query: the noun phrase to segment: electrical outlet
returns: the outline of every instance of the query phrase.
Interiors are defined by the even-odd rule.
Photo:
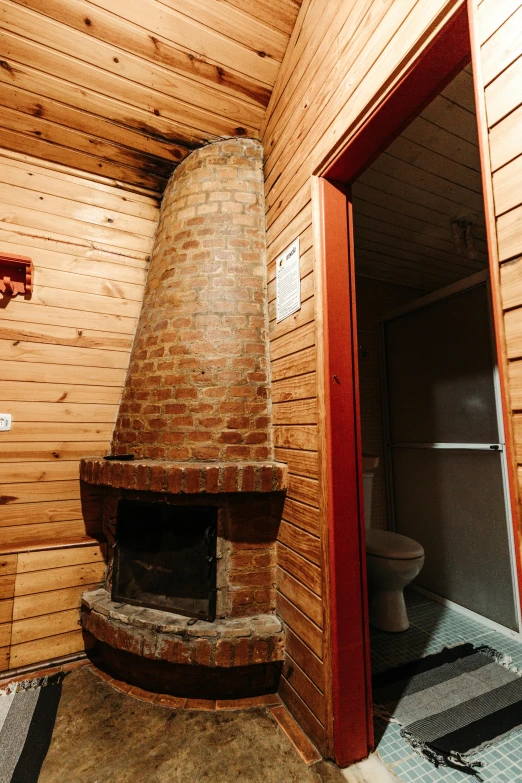
[[[0,431],[7,431],[11,429],[11,424],[12,418],[11,414],[5,413],[0,413]]]

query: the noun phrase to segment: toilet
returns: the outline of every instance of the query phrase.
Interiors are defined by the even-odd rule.
[[[408,629],[409,625],[403,590],[420,572],[424,564],[425,557],[423,548],[419,543],[408,537],[390,531],[376,530],[370,528],[372,498],[372,488],[374,472],[379,463],[379,458],[371,455],[363,455],[363,482],[366,537],[367,571],[369,599],[369,620],[371,625],[378,629],[389,632],[400,632]]]

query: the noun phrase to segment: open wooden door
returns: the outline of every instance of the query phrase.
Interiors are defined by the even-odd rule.
[[[323,442],[322,484],[328,489],[324,501],[327,507],[330,614],[329,632],[331,649],[334,751],[337,764],[343,766],[366,757],[373,746],[373,729],[371,705],[371,671],[370,667],[362,483],[360,422],[353,250],[352,207],[349,187],[317,178],[314,189],[314,204],[316,212],[316,256],[321,262],[321,292],[323,365],[324,369],[321,407]]]

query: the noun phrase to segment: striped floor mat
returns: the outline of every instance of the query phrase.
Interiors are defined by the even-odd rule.
[[[479,778],[479,769],[484,764],[470,760],[472,754],[522,727],[522,679],[517,671],[510,668],[508,659],[489,647],[476,648],[470,644],[462,644],[373,676],[374,702],[384,715],[402,726],[401,734],[418,752],[437,766],[447,766],[457,768]]]
[[[41,768],[50,744],[60,698],[64,673],[59,673],[52,676],[14,683],[0,693],[0,783],[37,783]]]

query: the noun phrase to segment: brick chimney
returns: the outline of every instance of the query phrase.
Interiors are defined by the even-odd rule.
[[[266,282],[262,150],[260,143],[248,140],[234,140],[217,143],[194,152],[176,170],[165,191],[143,304],[113,441],[114,454],[132,452],[139,458],[184,461],[261,461],[273,458],[271,438],[265,295]]]

